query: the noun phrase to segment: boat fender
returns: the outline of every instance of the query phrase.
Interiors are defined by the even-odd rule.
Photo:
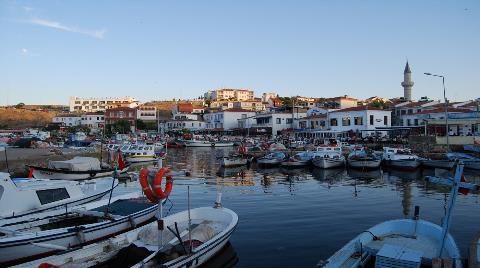
[[[161,168],[157,173],[155,176],[154,180],[153,187],[154,192],[159,199],[164,199],[168,197],[172,190],[173,186],[173,181],[172,176],[166,174],[170,172],[170,170],[166,168]],[[162,188],[161,183],[164,176],[166,177],[166,179],[165,190],[162,190]]]
[[[85,238],[85,234],[82,229],[78,229],[77,234],[76,232],[77,237],[82,244],[85,243],[86,239]]]
[[[419,212],[420,208],[419,206],[415,206],[414,215],[414,220],[419,220]]]
[[[31,167],[29,169],[28,177],[26,178],[33,178],[33,175],[34,169],[35,168]]]
[[[59,266],[48,263],[42,263],[37,267],[40,268],[60,268]]]
[[[149,172],[148,168],[145,167],[141,169],[139,179],[140,184],[142,188],[142,190],[149,201],[153,203],[158,203],[158,198],[152,190],[148,181],[148,178]]]

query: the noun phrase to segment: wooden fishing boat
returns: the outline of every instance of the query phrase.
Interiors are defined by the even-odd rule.
[[[180,212],[163,218],[144,226],[77,250],[23,264],[15,267],[37,267],[44,262],[52,265],[73,267],[77,266],[88,267],[95,266],[126,267],[199,267],[218,252],[226,245],[238,222],[238,215],[231,210],[220,206],[217,202],[215,207],[202,207]]]
[[[460,252],[453,238],[449,233],[449,228],[451,224],[453,208],[460,188],[471,190],[479,189],[477,185],[462,182],[463,172],[463,162],[457,166],[454,178],[445,179],[434,177],[425,177],[428,182],[444,185],[452,188],[449,199],[447,213],[441,226],[419,219],[419,206],[415,207],[415,215],[413,219],[392,220],[381,223],[361,233],[325,261],[318,262],[320,267],[339,267],[436,267],[449,267],[462,268],[462,262]]]
[[[108,204],[108,200],[102,200],[69,210],[62,214],[3,226],[0,231],[0,267],[12,265],[54,254],[61,250],[67,250],[92,243],[132,229],[145,224],[155,215],[158,206],[149,202],[139,193],[135,193],[115,198]]]
[[[320,168],[330,168],[341,167],[345,165],[345,158],[342,154],[342,147],[335,145],[325,145],[317,147],[312,160],[313,165]]]
[[[11,179],[8,173],[0,173],[0,227],[10,224],[62,213],[65,209],[95,201],[100,199],[108,193],[118,185],[117,179],[112,186],[112,178],[105,178],[93,181],[84,181],[80,183],[72,181],[54,180],[45,180],[30,178],[23,178]]]
[[[312,152],[311,152],[305,151],[307,152],[302,152],[298,153],[284,161],[281,164],[282,167],[290,168],[293,167],[303,167],[307,166],[311,163],[313,155]]]
[[[424,158],[420,158],[419,160],[422,166],[429,168],[436,168],[447,169],[451,169],[453,168],[455,164],[455,160],[447,159],[438,159]]]
[[[410,149],[393,148],[389,147],[383,147],[383,154],[382,158],[385,165],[390,167],[402,169],[417,169],[420,165],[419,157],[413,154]]]
[[[257,163],[258,165],[267,166],[273,166],[278,165],[285,160],[285,154],[282,152],[276,152],[268,154],[265,156],[257,159]]]
[[[350,168],[361,169],[377,169],[380,167],[381,163],[381,159],[371,152],[362,147],[355,147],[352,151],[348,156],[347,161],[348,165]]]
[[[97,158],[89,157],[79,157],[77,156],[72,159],[64,161],[49,161],[48,166],[28,165],[26,166],[31,170],[33,177],[39,179],[62,180],[84,180],[102,177],[111,176],[115,169],[114,167],[100,162]],[[123,169],[116,171],[119,173],[123,173],[128,172],[129,166],[125,166]]]

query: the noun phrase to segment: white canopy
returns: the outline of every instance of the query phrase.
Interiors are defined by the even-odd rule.
[[[68,170],[73,171],[81,171],[96,170],[100,170],[100,163],[99,159],[92,157],[83,157],[77,156],[70,160],[60,161],[50,161],[49,164],[49,168],[56,169]]]

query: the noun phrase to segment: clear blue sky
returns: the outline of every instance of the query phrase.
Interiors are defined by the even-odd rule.
[[[274,1],[253,0],[249,1],[220,0],[216,1],[20,1],[0,1],[0,105],[21,103],[51,103],[66,104],[68,96],[132,96],[143,100],[199,97],[208,89],[223,87],[255,89],[257,97],[263,92],[274,91],[283,96],[300,95],[316,97],[329,97],[347,94],[355,97],[364,98],[377,95],[387,97],[402,96],[403,70],[407,56],[411,66],[414,80],[413,95],[416,99],[425,95],[437,99],[442,97],[441,80],[424,76],[424,72],[445,74],[447,78],[447,97],[456,100],[480,97],[480,1],[417,1]]]

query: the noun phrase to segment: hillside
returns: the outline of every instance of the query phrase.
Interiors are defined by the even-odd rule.
[[[38,127],[42,127],[51,122],[55,114],[54,112],[36,111],[27,110],[21,109],[11,109],[0,108],[0,128],[15,128]]]

